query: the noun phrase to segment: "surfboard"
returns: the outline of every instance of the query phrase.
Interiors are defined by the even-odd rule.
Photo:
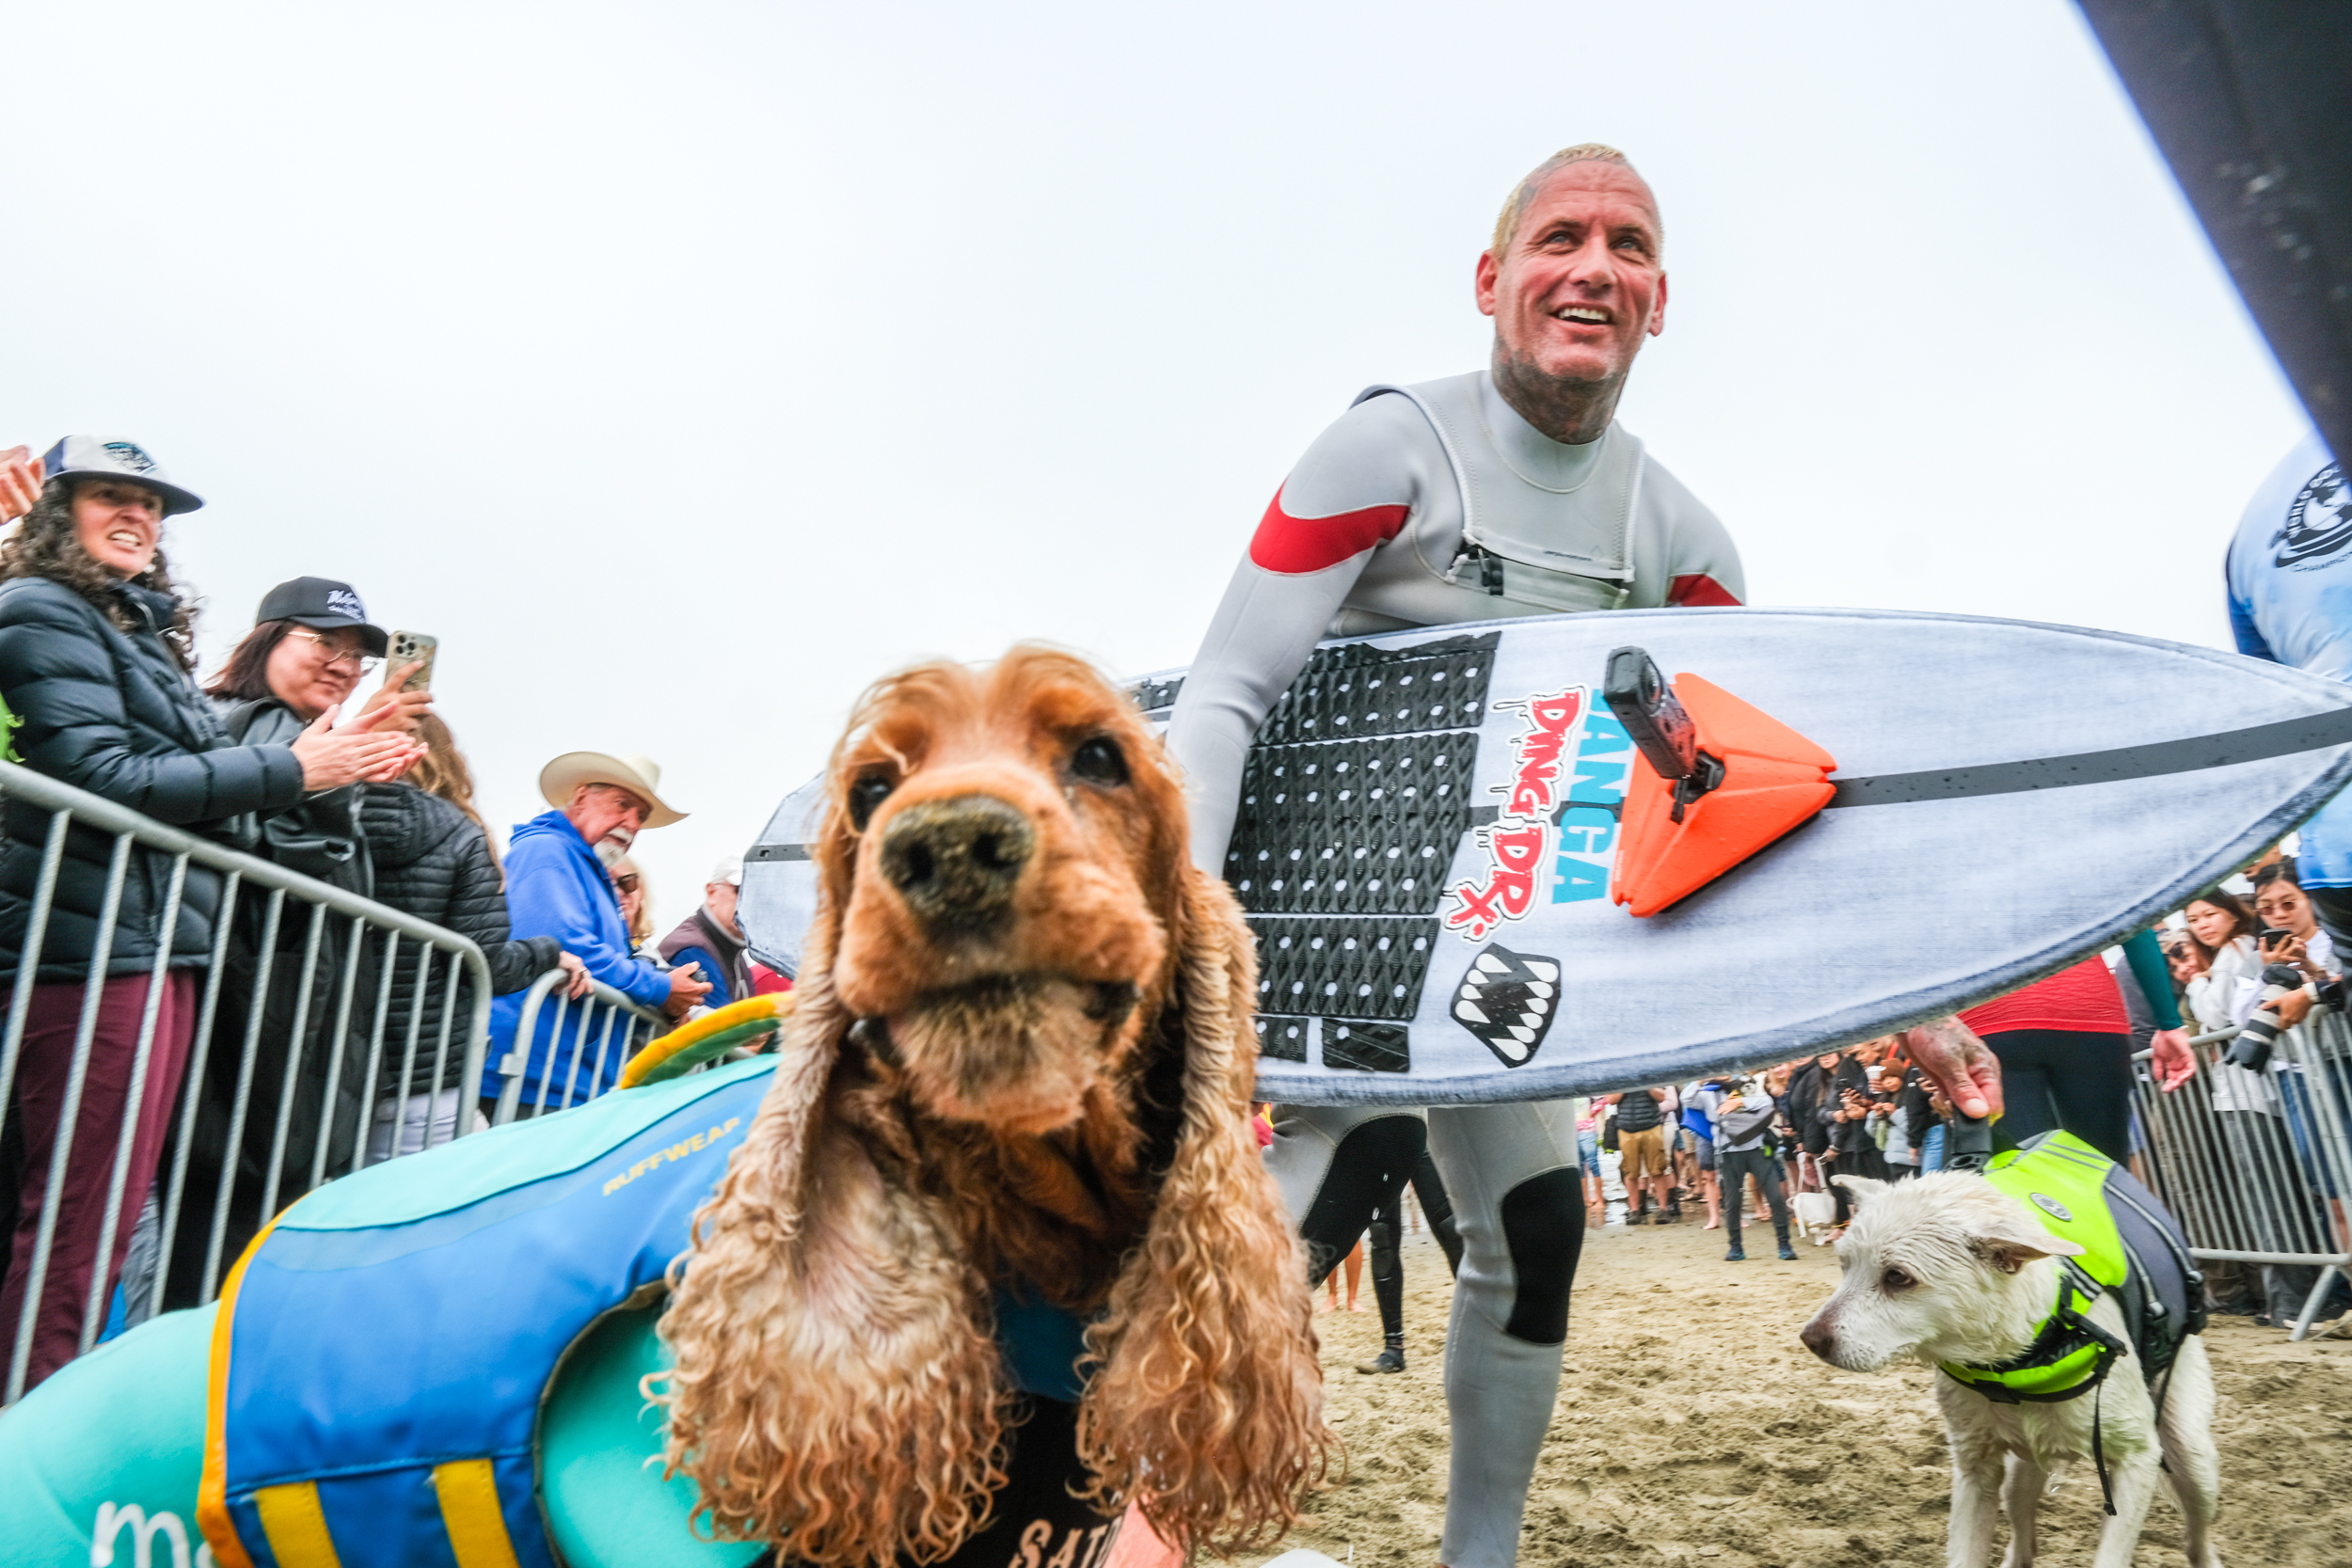
[[[1325,642],[1255,736],[1226,872],[1260,940],[1260,1098],[1300,1103],[1457,1103],[1547,1098],[1664,1083],[1850,1044],[2001,994],[2091,954],[2211,886],[2288,832],[2352,778],[2352,691],[2341,683],[2213,649],[2063,626],[1886,610],[1718,609],[1619,611],[1407,630]],[[1724,873],[1644,918],[1611,897],[1611,879],[1646,764],[1600,691],[1609,653],[1630,643],[1688,689],[1724,692],[1810,740],[1831,762],[1825,808]],[[814,908],[814,877],[804,847],[821,794],[814,783],[787,799],[746,860],[742,917],[755,953],[789,970]],[[1184,678],[1168,670],[1133,683],[1137,705],[1164,722]]]

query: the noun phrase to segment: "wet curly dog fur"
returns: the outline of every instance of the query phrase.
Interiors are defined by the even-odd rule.
[[[1253,943],[1230,894],[1189,863],[1182,789],[1134,706],[1077,658],[1025,646],[986,670],[930,664],[882,681],[865,697],[831,763],[826,816],[811,845],[822,893],[772,1090],[722,1184],[701,1212],[661,1329],[676,1366],[655,1394],[669,1406],[669,1463],[701,1485],[700,1519],[723,1537],[774,1542],[781,1560],[838,1566],[945,1557],[982,1524],[1019,1406],[991,1332],[993,1290],[1019,1284],[1092,1320],[1077,1436],[1096,1505],[1108,1513],[1133,1500],[1171,1544],[1230,1551],[1264,1544],[1286,1528],[1330,1452],[1303,1259],[1247,1121],[1255,1054]]]

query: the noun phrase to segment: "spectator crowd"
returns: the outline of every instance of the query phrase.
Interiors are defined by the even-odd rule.
[[[514,829],[502,861],[478,808],[468,759],[436,711],[423,659],[385,666],[389,641],[353,584],[305,575],[273,587],[219,670],[199,675],[193,603],[162,549],[166,519],[203,506],[135,442],[73,435],[37,459],[22,447],[0,457],[0,736],[7,759],[135,813],[469,939],[486,958],[492,1032],[479,1082],[448,1047],[448,1020],[470,1018],[472,980],[454,958],[278,896],[238,895],[220,870],[10,798],[0,829],[0,968],[34,982],[8,992],[15,1037],[0,1062],[0,1206],[10,1234],[0,1294],[0,1378],[29,1321],[28,1387],[85,1349],[111,1298],[118,1323],[199,1301],[275,1210],[327,1176],[441,1142],[500,1115],[528,1116],[578,1103],[611,1086],[627,1054],[590,1031],[592,984],[673,1021],[787,982],[751,963],[736,916],[739,860],[714,869],[698,910],[658,944],[644,875],[628,856],[637,834],[680,821],[651,758],[580,750],[550,760],[538,779],[548,811]],[[525,993],[552,973],[552,990],[523,1038]],[[168,1215],[158,1200],[159,1170],[182,1173]]]

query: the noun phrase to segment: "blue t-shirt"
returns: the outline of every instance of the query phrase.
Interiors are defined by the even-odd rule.
[[[2233,629],[2240,652],[2336,679],[2352,681],[2352,486],[2315,433],[2305,437],[2256,489],[2230,546],[2225,568]],[[2352,887],[2352,791],[2323,807],[2301,830],[2296,870],[2305,886]]]

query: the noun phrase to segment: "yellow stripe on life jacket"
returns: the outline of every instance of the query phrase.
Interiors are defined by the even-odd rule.
[[[443,1463],[431,1471],[443,1520],[458,1568],[520,1568],[507,1530],[496,1487],[493,1461],[485,1458]]]
[[[340,1568],[340,1561],[331,1540],[315,1481],[301,1481],[262,1488],[253,1496],[266,1540],[279,1568]]]

